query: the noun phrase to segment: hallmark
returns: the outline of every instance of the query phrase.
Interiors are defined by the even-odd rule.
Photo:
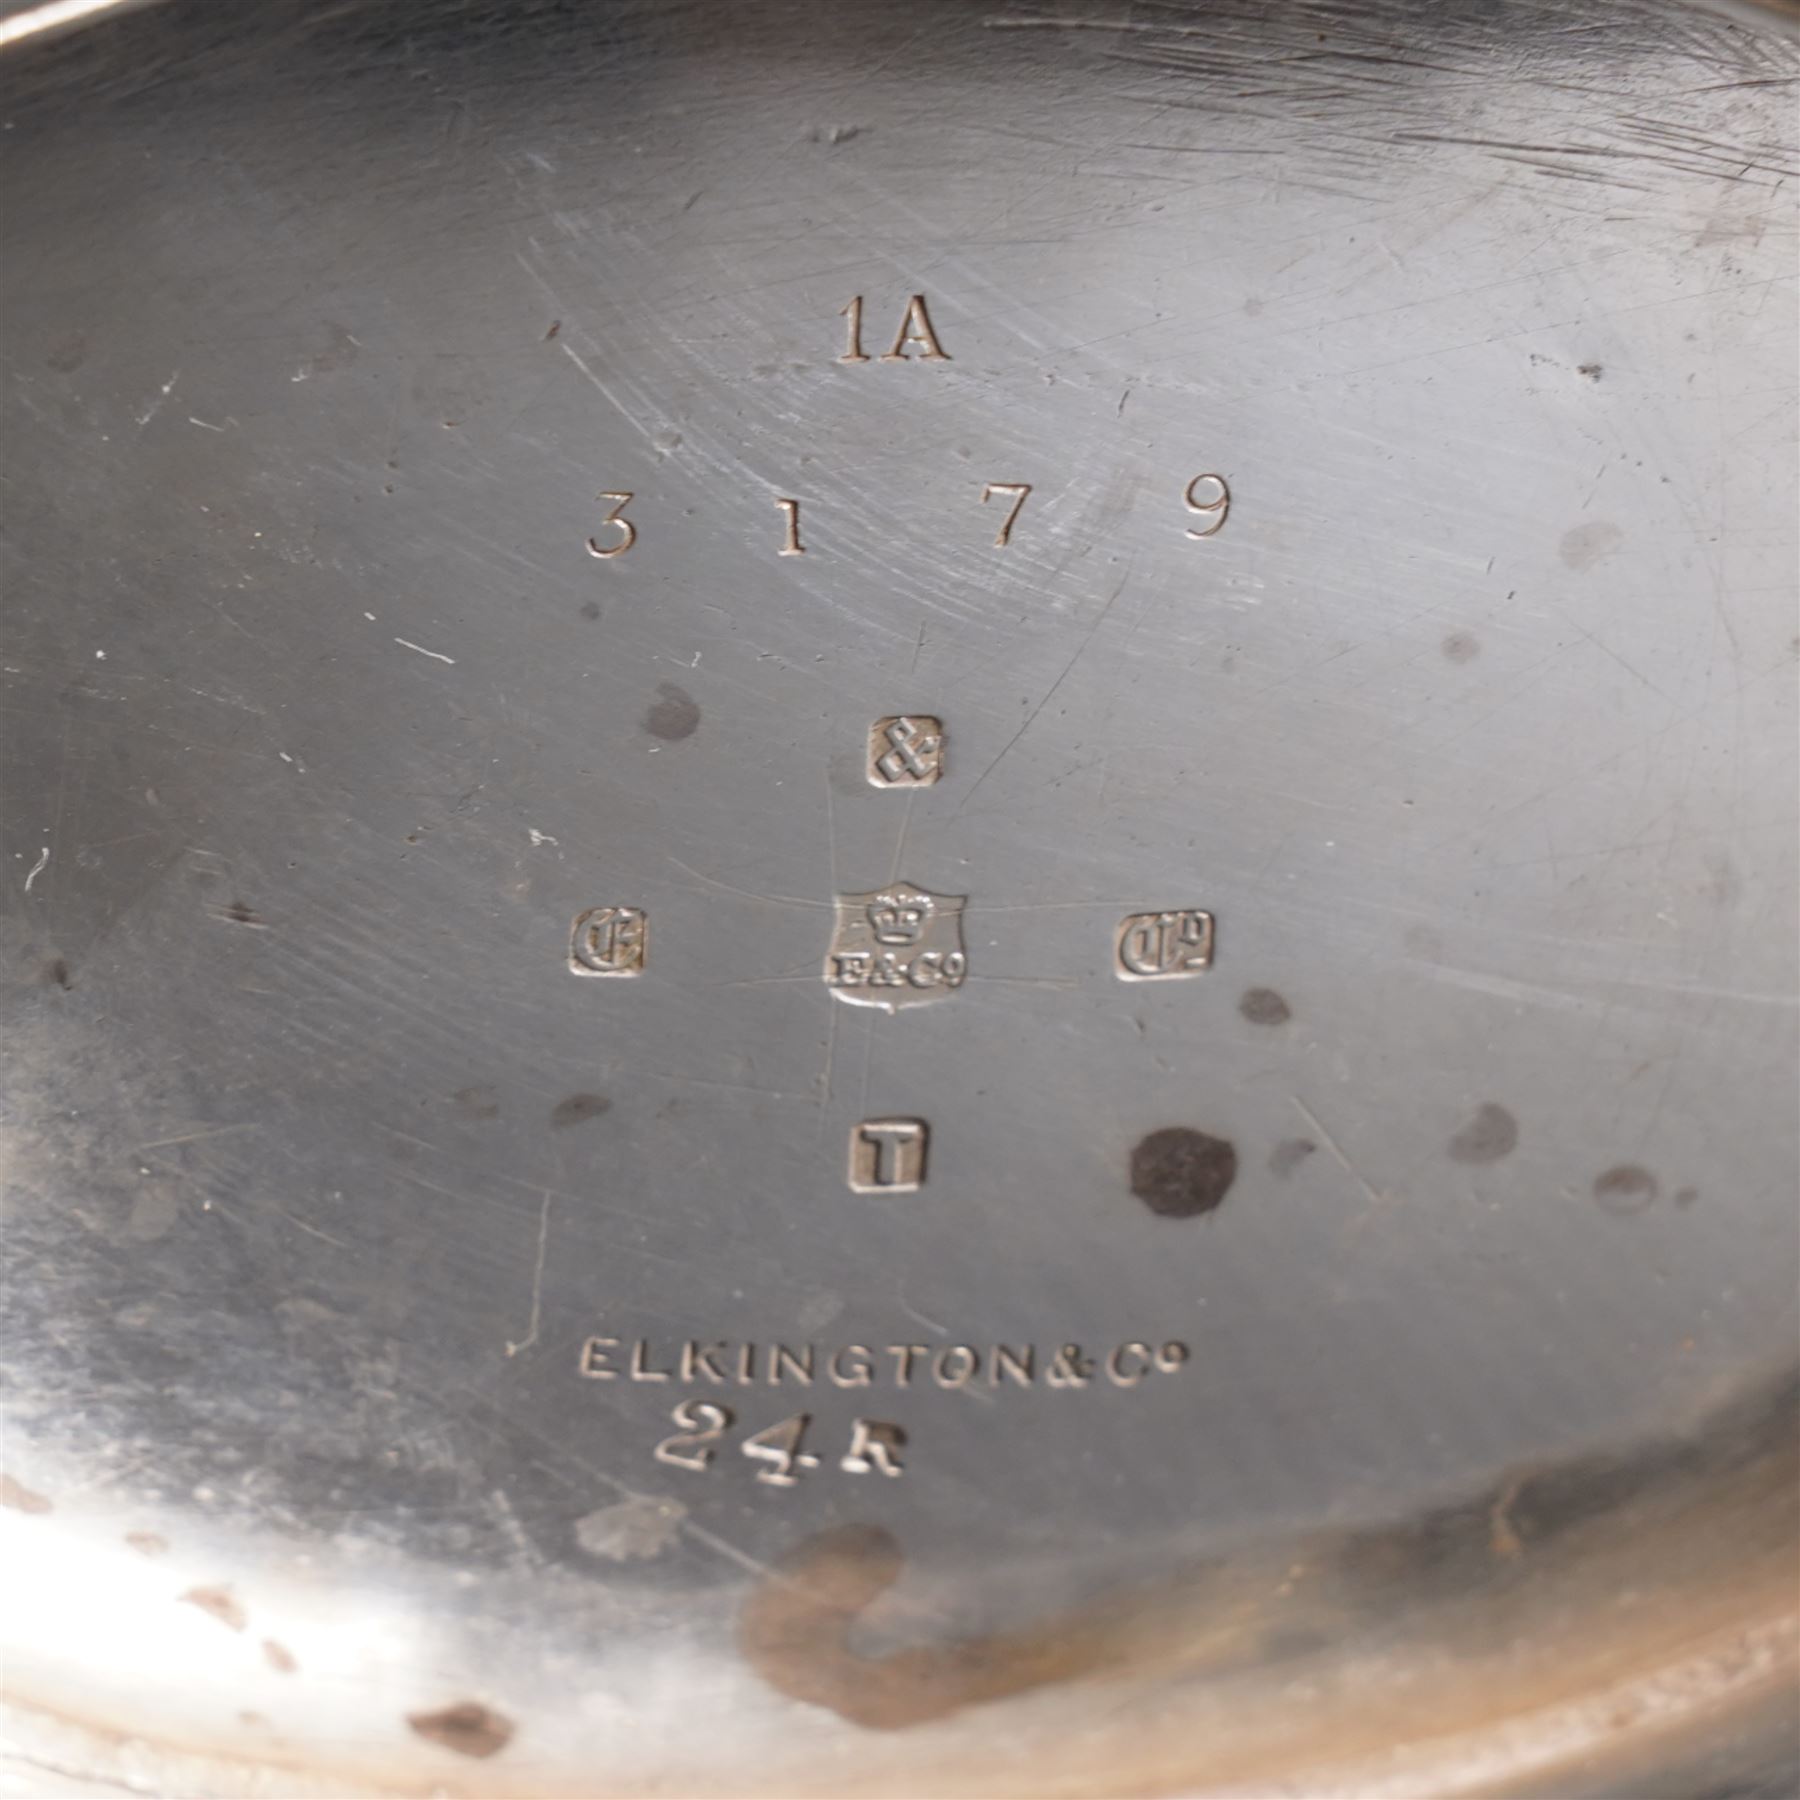
[[[689,1338],[664,1340],[593,1334],[582,1341],[577,1362],[579,1376],[590,1380],[707,1388],[801,1387],[958,1389],[966,1387],[1080,1390],[1096,1386],[1128,1389],[1175,1374],[1191,1363],[1192,1351],[1185,1341],[1144,1339],[1085,1346],[1077,1342],[1002,1343],[973,1340],[945,1343],[822,1343]],[[708,1422],[725,1427],[729,1416]]]
[[[926,1122],[916,1119],[886,1119],[860,1122],[851,1131],[847,1180],[851,1191],[859,1193],[900,1193],[917,1191],[924,1183],[929,1130]]]
[[[1214,922],[1211,914],[1198,910],[1173,910],[1130,915],[1122,921],[1117,931],[1115,972],[1119,979],[1128,981],[1185,978],[1200,974],[1210,966],[1213,954]]]
[[[962,935],[962,918],[967,896],[936,895],[904,881],[879,891],[836,896],[834,935],[824,961],[823,978],[835,997],[848,1004],[878,1007],[893,1013],[902,1007],[942,999],[964,984],[968,970]]]
[[[944,732],[941,720],[925,715],[901,716],[879,719],[870,732],[867,771],[869,784],[882,788],[916,788],[935,784],[943,773]]]
[[[642,974],[647,960],[647,915],[641,908],[604,906],[586,910],[574,920],[568,966],[576,975],[626,977]]]

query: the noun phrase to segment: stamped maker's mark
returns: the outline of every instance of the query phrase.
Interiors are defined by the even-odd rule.
[[[899,1193],[916,1191],[924,1184],[929,1136],[928,1124],[918,1119],[865,1120],[854,1126],[850,1135],[847,1180],[851,1191],[859,1193]]]
[[[962,918],[967,896],[937,895],[903,880],[881,890],[835,897],[835,931],[824,962],[823,977],[834,997],[848,1004],[874,1007],[893,1013],[902,1008],[945,998],[962,986],[967,976],[967,958],[962,935]]]
[[[1115,939],[1115,973],[1120,980],[1135,981],[1188,978],[1204,972],[1213,961],[1214,923],[1211,913],[1190,909],[1132,914],[1120,922]]]
[[[640,975],[646,967],[648,945],[647,914],[640,908],[625,906],[602,906],[586,910],[574,920],[569,959],[570,970],[579,976],[628,977]]]
[[[903,715],[879,719],[870,730],[867,775],[870,784],[879,788],[914,788],[934,785],[941,777],[944,766],[945,733],[941,719],[926,715]]]

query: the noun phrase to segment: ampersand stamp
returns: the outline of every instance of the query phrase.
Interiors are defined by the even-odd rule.
[[[867,772],[869,783],[879,788],[916,788],[935,784],[943,773],[944,732],[941,720],[925,715],[903,715],[877,720],[870,733]]]

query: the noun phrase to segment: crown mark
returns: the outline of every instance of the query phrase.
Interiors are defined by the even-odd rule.
[[[865,909],[870,928],[876,942],[886,946],[913,945],[918,942],[935,910],[935,899],[931,896],[904,891],[881,894]]]
[[[962,916],[967,896],[936,895],[909,882],[898,882],[878,891],[836,896],[834,928],[822,975],[833,996],[847,1004],[877,1007],[888,1012],[945,998],[961,986],[967,977],[967,958],[962,935]]]

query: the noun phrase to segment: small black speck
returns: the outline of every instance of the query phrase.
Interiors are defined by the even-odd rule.
[[[611,1103],[606,1096],[590,1093],[578,1093],[569,1096],[555,1106],[550,1115],[550,1122],[553,1128],[565,1128],[577,1125],[602,1115],[609,1110]]]
[[[560,332],[562,321],[559,319],[552,322],[545,334],[544,341],[548,342],[554,340]]]
[[[1592,381],[1598,382],[1601,378],[1603,371],[1603,366],[1597,362],[1578,364],[1578,374]]]
[[[1192,1128],[1174,1127],[1151,1132],[1134,1147],[1130,1159],[1130,1188],[1158,1217],[1187,1218],[1206,1215],[1219,1207],[1237,1175],[1237,1155],[1232,1143]]]
[[[515,1726],[511,1720],[479,1702],[464,1701],[432,1713],[414,1713],[406,1716],[406,1722],[415,1733],[451,1751],[473,1758],[487,1758],[500,1752],[514,1736]]]
[[[1455,1161],[1466,1164],[1481,1165],[1497,1162],[1512,1152],[1518,1143],[1519,1129],[1515,1117],[1505,1108],[1492,1102],[1481,1105],[1472,1118],[1459,1129],[1449,1141],[1448,1154]]]
[[[1286,1023],[1292,1016],[1291,1009],[1282,995],[1270,988],[1259,987],[1246,990],[1239,1002],[1239,1012],[1248,1022],[1263,1026],[1276,1026]]]
[[[1646,1169],[1639,1165],[1625,1164],[1612,1167],[1595,1178],[1592,1189],[1593,1197],[1602,1210],[1617,1216],[1629,1216],[1643,1211],[1653,1203],[1659,1190],[1656,1178]]]
[[[234,922],[246,925],[257,925],[263,922],[253,909],[241,899],[234,899],[225,910],[226,916]]]
[[[665,682],[658,685],[658,700],[648,708],[641,724],[647,733],[666,742],[681,741],[693,735],[701,722],[701,708],[680,686]]]

